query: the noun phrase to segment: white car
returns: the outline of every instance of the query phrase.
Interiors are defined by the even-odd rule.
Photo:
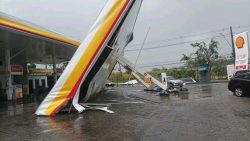
[[[168,83],[174,87],[182,87],[183,85],[183,81],[179,79],[177,79],[172,76],[167,76]]]
[[[137,80],[131,80],[129,81],[128,81],[124,83],[119,83],[119,85],[122,85],[133,86],[139,83],[138,82]]]
[[[115,83],[108,81],[107,82],[105,85],[107,87],[114,87],[115,85]]]
[[[134,85],[138,83],[138,81],[136,80],[132,80],[127,82],[124,84],[130,85]]]

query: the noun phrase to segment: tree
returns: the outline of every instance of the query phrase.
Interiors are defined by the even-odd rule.
[[[210,40],[212,41],[207,45],[203,40],[203,42],[191,44],[194,48],[197,48],[196,52],[194,53],[196,56],[197,63],[201,66],[207,66],[209,70],[210,73],[211,71],[211,69],[215,60],[218,59],[219,55],[218,50],[218,44],[220,43],[214,40]]]
[[[197,76],[196,72],[198,71],[198,67],[199,67],[195,59],[192,58],[193,54],[187,55],[183,54],[183,57],[181,58],[181,62],[185,62],[187,71],[187,77],[191,77],[197,80],[199,78],[195,77]]]
[[[180,61],[183,62],[185,62],[187,68],[192,70],[193,68],[197,68],[198,66],[197,62],[193,57],[192,59],[193,54],[188,55],[184,54],[183,55],[183,56]]]
[[[199,67],[201,66],[208,67],[208,70],[210,74],[214,63],[217,58],[218,60],[219,55],[218,50],[218,44],[220,43],[212,39],[208,44],[203,41],[201,42],[192,43],[191,46],[194,48],[196,48],[196,51],[193,53],[189,55],[183,54],[183,59],[182,57],[181,61],[185,61],[187,66],[192,67]]]
[[[153,68],[152,71],[151,71],[148,73],[154,77],[158,78],[159,74],[163,72],[161,69],[157,68]]]

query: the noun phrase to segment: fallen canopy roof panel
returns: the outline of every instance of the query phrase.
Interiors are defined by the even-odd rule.
[[[139,10],[142,0],[109,0],[103,9],[97,20],[91,29],[89,33],[84,41],[77,50],[62,75],[53,88],[44,100],[36,111],[36,115],[53,116],[71,100],[79,89],[82,83],[83,83],[104,50],[106,48],[113,47],[115,39],[123,29],[122,28],[121,24],[123,24],[126,19],[129,12],[133,6],[136,2],[139,6],[135,8],[137,8],[136,15],[138,14]],[[128,26],[134,26],[135,21],[134,23]],[[123,48],[126,46],[125,44]]]

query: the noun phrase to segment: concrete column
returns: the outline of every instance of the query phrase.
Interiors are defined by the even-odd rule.
[[[6,87],[7,99],[9,100],[13,100],[15,97],[14,96],[12,83],[11,70],[11,66],[10,51],[11,53],[10,49],[11,45],[10,47],[10,37],[8,33],[6,33],[5,36],[5,54],[6,70],[7,74],[6,79]]]
[[[53,67],[53,71],[54,85],[57,81],[57,77],[56,68],[56,63],[55,50],[56,45],[53,45],[52,59]]]
[[[28,72],[29,74],[28,69],[28,64],[27,66],[28,62],[28,60],[27,53],[28,55],[27,51],[27,47],[24,52],[24,57],[25,59],[22,66],[23,66],[23,83],[22,81],[23,89],[24,87],[26,91],[24,91],[23,90],[23,94],[24,96],[24,92],[28,95],[29,93],[28,89],[29,89]]]
[[[48,87],[48,81],[46,76],[45,83],[47,89]]]

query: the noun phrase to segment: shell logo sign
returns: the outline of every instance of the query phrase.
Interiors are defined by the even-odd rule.
[[[245,39],[241,36],[240,36],[236,38],[236,47],[239,49],[243,48],[245,43]]]
[[[246,70],[250,69],[249,68],[249,39],[248,39],[249,37],[248,32],[245,32],[238,34],[234,36],[235,48],[235,71]]]

